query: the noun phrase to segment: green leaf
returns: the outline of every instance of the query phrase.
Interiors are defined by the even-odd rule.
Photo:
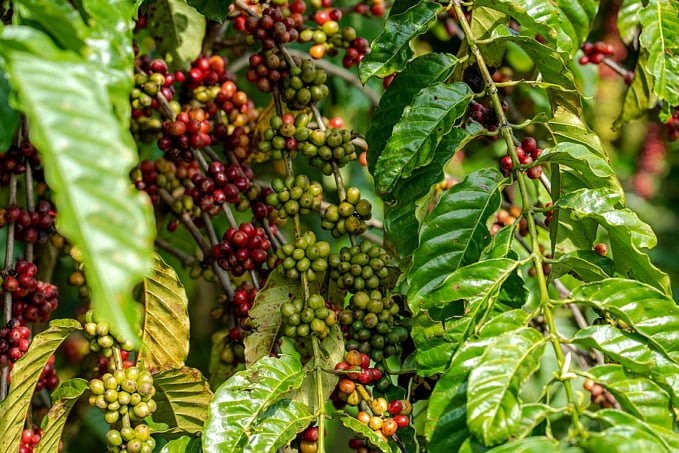
[[[257,292],[254,303],[249,312],[249,316],[255,331],[244,339],[246,362],[248,366],[261,358],[269,355],[276,339],[282,320],[280,308],[283,303],[291,301],[299,289],[299,282],[288,279],[279,272],[274,272],[269,275],[265,286]]]
[[[549,277],[552,280],[566,274],[574,274],[582,280],[586,282],[602,280],[613,276],[615,269],[615,262],[606,256],[602,256],[593,250],[577,250],[559,256],[557,263],[552,264],[552,268]]]
[[[532,437],[509,443],[490,449],[485,453],[578,453],[583,451],[580,448],[564,445],[564,443],[552,438],[545,437],[539,436],[541,437]]]
[[[436,20],[438,13],[444,8],[438,3],[425,0],[417,3],[403,13],[390,16],[385,23],[384,30],[371,44],[371,51],[362,60],[359,67],[360,80],[365,83],[372,77],[384,77],[401,70],[412,57],[414,53],[410,46],[411,40],[425,33]]]
[[[606,355],[631,370],[645,375],[654,365],[655,356],[647,345],[638,339],[641,338],[628,333],[623,332],[609,325],[596,325],[578,331],[573,338],[574,343],[598,349]]]
[[[382,97],[369,125],[366,134],[366,139],[370,150],[367,155],[368,169],[374,174],[375,165],[387,142],[392,133],[393,128],[401,118],[404,108],[412,103],[413,98],[422,89],[439,82],[443,82],[450,77],[457,61],[453,55],[438,53],[430,53],[416,58],[409,62],[402,72],[398,73]]]
[[[89,389],[88,381],[81,378],[73,378],[63,383],[52,393],[51,398],[53,402],[52,406],[42,420],[42,432],[40,441],[35,447],[34,452],[39,453],[45,452],[58,453],[63,429],[72,410],[78,402],[83,393]]]
[[[420,231],[419,244],[413,255],[413,268],[408,277],[409,288],[408,302],[414,313],[422,299],[427,293],[441,284],[447,276],[461,266],[472,263],[478,259],[483,249],[490,241],[491,237],[486,225],[486,220],[497,211],[501,202],[501,191],[506,182],[498,171],[493,169],[483,169],[470,174],[461,182],[455,185],[445,192],[437,205],[424,222]]]
[[[411,336],[415,345],[416,351],[417,371],[418,375],[427,377],[445,371],[449,364],[454,352],[450,342],[446,337],[446,333],[442,322],[432,320],[427,312],[422,311],[413,318],[412,323]]]
[[[582,286],[575,289],[571,296],[573,301],[586,304],[613,315],[616,319],[624,321],[627,325],[648,339],[655,348],[674,358],[679,360],[679,307],[675,301],[653,287],[637,281],[614,278]]]
[[[280,359],[265,357],[256,362],[250,369],[236,373],[218,389],[210,405],[209,415],[203,433],[203,450],[218,452],[240,452],[246,446],[250,433],[261,423],[260,418],[270,406],[283,399],[284,395],[302,384],[305,374],[298,359],[283,354]]]
[[[481,256],[482,261],[495,258],[516,257],[516,253],[512,250],[512,246],[514,238],[514,235],[518,226],[516,222],[502,228],[493,235],[490,243],[484,250]]]
[[[193,7],[198,11],[209,19],[217,22],[222,23],[229,13],[229,7],[231,3],[218,0],[187,0],[188,4]]]
[[[604,409],[594,413],[594,418],[605,427],[620,426],[633,426],[639,428],[648,433],[659,437],[664,445],[672,451],[677,451],[679,448],[679,434],[671,430],[655,425],[651,426],[633,415],[613,409]]]
[[[200,438],[194,438],[187,436],[182,436],[176,439],[171,440],[164,445],[160,451],[160,453],[201,453],[202,451],[200,447]]]
[[[530,328],[523,328],[501,335],[488,345],[478,365],[470,371],[467,391],[467,424],[471,433],[486,446],[493,446],[505,441],[511,437],[519,426],[521,421],[521,404],[518,396],[522,385],[529,376],[539,368],[541,356],[544,350],[545,340],[537,330]]]
[[[653,80],[644,69],[647,65],[648,53],[642,50],[640,53],[634,73],[634,78],[629,88],[626,92],[622,111],[613,126],[620,127],[625,124],[641,117],[649,110],[653,109],[656,106],[658,98],[653,91]]]
[[[613,258],[616,264],[616,271],[626,277],[633,278],[652,285],[671,295],[669,277],[652,264],[648,255],[642,252],[640,248],[653,248],[656,244],[657,240],[650,226],[640,220],[634,212],[628,209],[618,207],[624,202],[619,194],[608,189],[582,189],[562,196],[555,204],[560,208],[568,209],[571,217],[579,220],[584,218],[593,219],[608,231]]]
[[[132,300],[131,289],[149,270],[154,230],[151,205],[147,196],[136,191],[129,182],[129,171],[137,159],[127,124],[121,124],[114,111],[114,105],[118,102],[129,104],[128,93],[116,101],[112,100],[106,86],[97,81],[98,67],[77,59],[72,53],[57,49],[46,41],[43,34],[23,29],[18,33],[7,32],[20,27],[7,27],[0,39],[0,52],[4,57],[11,84],[18,96],[17,108],[25,113],[30,123],[30,139],[39,151],[44,165],[46,181],[53,191],[56,207],[60,214],[57,223],[58,230],[81,251],[92,302],[98,318],[107,320],[116,334],[138,344],[138,337],[133,327],[139,319],[138,305]],[[36,37],[44,48],[40,55],[26,50],[33,43]]]
[[[552,409],[549,405],[541,403],[528,403],[522,405],[522,413],[520,425],[517,429],[515,437],[520,439],[531,435],[533,430],[548,417]]]
[[[355,416],[341,411],[337,411],[337,415],[342,425],[351,430],[355,436],[365,440],[369,444],[383,453],[393,453],[393,451],[388,443],[385,441],[383,436],[379,436],[371,429],[366,425],[357,420]]]
[[[21,436],[29,407],[39,378],[49,359],[55,352],[59,346],[72,332],[83,329],[78,321],[68,319],[52,320],[48,328],[33,337],[31,344],[26,354],[15,363],[10,375],[11,384],[7,396],[0,404],[0,411],[3,415],[0,419],[0,451],[8,452],[19,451]]]
[[[493,8],[480,6],[475,4],[473,9],[473,13],[471,17],[470,26],[472,34],[477,40],[489,38],[498,25],[507,24],[507,15]]]
[[[183,367],[178,369],[162,371],[153,375],[154,382],[157,392],[155,398],[158,407],[152,416],[155,422],[168,424],[169,428],[164,435],[193,434],[202,431],[208,415],[208,408],[212,397],[212,393],[207,382],[198,369]]]
[[[669,395],[654,382],[646,378],[638,376],[624,369],[621,365],[613,364],[607,364],[591,368],[588,372],[614,396],[623,409],[647,422],[672,430],[674,426],[674,419],[671,408]]]
[[[663,442],[656,434],[634,425],[625,425],[621,426],[613,426],[602,431],[591,433],[583,442],[583,447],[589,452],[609,452],[614,451],[617,453],[637,453],[640,451],[645,451],[657,453],[665,452],[670,453],[670,451]]]
[[[309,408],[304,404],[294,400],[282,400],[272,406],[262,414],[262,423],[254,428],[248,443],[243,452],[248,453],[276,452],[278,449],[283,447],[294,439],[296,435],[306,429],[309,425],[316,417],[310,413]]]
[[[67,0],[23,0],[16,3],[15,17],[17,17],[16,25],[26,25],[46,32],[62,48],[71,50],[85,57],[88,51],[85,40],[89,35],[90,30],[84,22],[79,12]]]
[[[201,52],[206,25],[205,17],[197,11],[184,0],[158,0],[148,6],[148,15],[149,27],[155,40],[158,52],[168,63],[171,68],[186,70],[190,69],[190,63],[198,57]]]
[[[427,195],[431,192],[431,187],[442,179],[443,168],[446,163],[461,146],[468,134],[464,129],[455,127],[444,137],[436,148],[431,163],[415,170],[409,179],[399,180],[394,191],[394,201],[385,205],[385,214],[384,223],[386,232],[401,256],[409,256],[417,246],[417,238],[420,225],[417,216],[416,211],[420,203],[429,203]]]
[[[666,102],[671,106],[679,105],[679,43],[676,38],[679,33],[679,8],[675,2],[660,0],[649,0],[646,5],[638,13],[642,31],[639,37],[640,46],[648,51],[648,61],[644,68],[648,74],[652,76],[654,80],[653,88],[659,99]],[[664,121],[668,119],[660,117]]]
[[[638,12],[643,8],[643,0],[624,0],[621,5],[617,17],[617,26],[620,37],[625,44],[629,45],[636,38],[639,31],[639,21]]]
[[[436,288],[421,298],[421,308],[428,310],[446,305],[452,301],[463,300],[467,301],[479,299],[486,300],[498,291],[503,282],[507,279],[521,262],[505,258],[498,258],[478,262],[459,268],[451,274]]]
[[[139,358],[151,372],[162,370],[182,368],[189,351],[190,326],[188,312],[188,298],[185,290],[173,268],[165,263],[159,255],[155,254],[152,275],[144,279],[144,299],[145,303],[144,320],[142,336],[142,347],[139,354]]]
[[[420,90],[413,99],[411,104],[404,109],[401,119],[394,127],[384,149],[377,159],[374,175],[376,191],[381,195],[392,192],[398,180],[410,177],[413,171],[432,162],[436,150],[442,138],[450,132],[454,123],[463,115],[473,94],[469,86],[463,83],[446,84],[438,83]]]
[[[0,152],[7,151],[18,128],[20,116],[18,111],[14,110],[10,105],[9,100],[11,89],[7,79],[3,70],[0,67],[0,118],[3,118],[0,122]]]
[[[552,135],[555,142],[567,142],[584,145],[607,162],[609,160],[602,142],[598,135],[588,127],[583,121],[579,112],[570,110],[565,106],[557,104],[553,113],[553,117],[547,122],[547,126]]]
[[[576,176],[582,183],[584,187],[597,188],[601,188],[605,187],[617,192],[622,196],[624,192],[615,173],[607,159],[600,155],[594,152],[591,148],[578,143],[566,142],[556,144],[553,148],[545,148],[538,159],[538,163],[550,163],[565,166],[573,170],[572,174]]]

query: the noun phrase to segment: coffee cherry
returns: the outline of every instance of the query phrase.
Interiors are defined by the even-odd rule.
[[[608,251],[608,248],[606,244],[602,243],[597,243],[594,248],[595,252],[601,256],[606,256]]]

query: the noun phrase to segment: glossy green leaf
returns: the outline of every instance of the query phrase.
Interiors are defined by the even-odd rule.
[[[644,69],[647,64],[648,53],[641,50],[634,72],[634,78],[629,88],[626,92],[622,111],[615,123],[615,127],[619,127],[629,122],[641,117],[649,110],[653,109],[657,103],[658,98],[653,91],[653,80]]]
[[[158,0],[148,6],[148,19],[149,27],[155,40],[158,53],[168,61],[169,66],[176,69],[189,70],[191,61],[198,57],[201,51],[206,24],[205,17],[197,11],[184,0]]]
[[[588,372],[614,396],[624,411],[640,418],[648,423],[672,430],[674,425],[674,419],[671,408],[669,395],[663,389],[650,379],[638,376],[624,369],[621,365],[613,364],[607,364],[591,368]]]
[[[490,241],[491,237],[486,225],[486,220],[497,211],[501,202],[501,191],[506,182],[499,172],[493,169],[483,169],[470,174],[461,182],[455,185],[445,192],[437,205],[425,220],[420,231],[419,244],[413,255],[413,268],[408,277],[409,286],[408,303],[414,311],[427,293],[441,284],[447,276],[461,266],[472,263],[478,259],[483,249]]]
[[[10,373],[11,384],[7,396],[0,404],[0,411],[3,415],[0,419],[0,450],[5,452],[18,451],[26,417],[38,380],[48,361],[63,341],[73,332],[83,328],[78,321],[68,319],[52,320],[48,328],[33,337],[29,348],[25,355],[16,362]]]
[[[493,446],[505,441],[511,437],[519,426],[521,421],[521,405],[519,394],[522,385],[529,376],[538,369],[545,344],[545,339],[537,330],[530,328],[523,328],[518,330],[501,335],[488,345],[478,365],[470,372],[467,390],[467,424],[471,433],[486,446]]]
[[[402,256],[409,256],[417,246],[417,240],[420,224],[416,212],[417,208],[422,204],[430,201],[427,195],[431,193],[431,187],[442,179],[443,167],[461,146],[468,134],[464,129],[455,127],[443,138],[436,148],[432,161],[426,166],[416,169],[410,178],[398,181],[393,194],[394,201],[385,204],[385,216],[384,220],[385,230],[395,247]]]
[[[247,445],[250,433],[262,422],[261,417],[273,404],[283,399],[286,393],[297,388],[302,384],[305,374],[298,359],[284,354],[279,358],[265,357],[256,362],[250,369],[236,373],[220,386],[210,404],[209,415],[203,431],[202,444],[204,450],[212,452],[240,452]]]
[[[657,453],[669,453],[671,452],[663,442],[656,434],[634,425],[625,425],[621,426],[613,426],[600,432],[591,433],[581,444],[587,452],[599,453],[615,451],[617,453],[637,453],[641,451],[645,451]]]
[[[639,18],[638,14],[643,6],[643,0],[624,0],[621,5],[617,17],[617,25],[620,36],[624,43],[628,45],[635,39],[639,31]]]
[[[674,300],[653,287],[637,281],[616,278],[585,285],[575,289],[572,294],[573,301],[587,304],[605,312],[612,314],[616,319],[624,321],[628,326],[647,338],[652,345],[669,356],[679,358],[679,307]]]
[[[446,337],[446,333],[442,322],[432,320],[426,311],[422,311],[412,319],[411,336],[416,348],[416,358],[418,375],[427,377],[445,371],[449,364],[454,352],[450,342]]]
[[[480,6],[475,4],[471,18],[470,27],[473,35],[477,40],[489,38],[492,33],[498,26],[507,22],[507,15],[493,8]]]
[[[139,354],[139,358],[152,373],[161,370],[182,368],[189,351],[190,326],[188,311],[188,298],[185,290],[173,268],[165,263],[160,256],[156,254],[153,260],[153,274],[143,280],[145,309],[142,337],[142,347]]]
[[[276,403],[267,409],[262,416],[262,423],[253,429],[248,443],[242,452],[250,453],[274,452],[281,448],[293,440],[297,434],[307,428],[316,417],[310,413],[309,408],[304,404],[294,400],[284,400]]]
[[[220,1],[222,0],[187,0],[187,3],[209,19],[221,23],[224,21],[229,13],[229,7],[231,3]]]
[[[546,126],[551,133],[555,142],[567,142],[584,145],[607,162],[609,160],[602,142],[598,135],[593,131],[584,123],[580,114],[576,111],[570,110],[565,106],[557,104],[554,108],[553,117],[547,122]]]
[[[201,453],[200,442],[201,444],[200,438],[194,437],[194,438],[187,436],[182,436],[178,438],[171,440],[164,445],[160,451],[160,453]]]
[[[62,48],[72,50],[83,56],[87,53],[85,38],[89,36],[89,29],[83,20],[79,12],[67,0],[23,0],[16,3],[16,10],[17,24],[29,26],[45,31]]]
[[[436,150],[442,138],[450,132],[454,124],[464,113],[473,94],[469,86],[463,83],[446,84],[438,83],[420,90],[414,97],[411,104],[404,109],[401,119],[394,127],[392,133],[376,163],[374,175],[376,191],[381,195],[392,192],[399,179],[405,179],[411,176],[413,171],[432,162]]]
[[[451,362],[449,367],[437,382],[429,399],[425,424],[425,435],[430,441],[429,446],[431,453],[443,453],[457,450],[470,435],[467,425],[467,380],[470,372],[479,365],[482,356],[489,341],[481,342],[468,342],[460,348]]]
[[[485,453],[578,453],[583,451],[580,448],[564,445],[564,443],[552,438],[545,437],[539,436],[541,437],[532,437],[509,443],[490,449]]]
[[[538,159],[538,163],[549,163],[556,164],[568,167],[573,170],[573,174],[577,176],[582,182],[585,187],[598,188],[606,187],[623,195],[623,189],[613,169],[607,159],[596,153],[589,147],[581,144],[569,142],[563,142],[555,145],[554,147],[545,149]]]
[[[487,52],[492,54],[498,53],[499,49],[504,49],[510,43],[517,45],[528,54],[538,70],[542,75],[542,81],[554,84],[553,88],[548,89],[548,92],[552,91],[575,90],[576,88],[572,72],[568,67],[565,60],[559,53],[548,46],[540,43],[532,37],[520,36],[502,36],[478,44],[483,55]]]
[[[402,71],[396,75],[382,97],[369,125],[366,134],[366,139],[370,150],[367,155],[368,167],[370,172],[374,174],[375,164],[392,133],[393,128],[401,118],[404,108],[412,103],[413,98],[420,90],[438,82],[442,82],[449,78],[453,71],[457,60],[453,55],[438,53],[431,53],[414,58]]]
[[[168,424],[169,428],[165,435],[193,434],[202,431],[203,427],[208,416],[208,407],[212,398],[212,393],[207,382],[199,370],[193,368],[183,367],[178,369],[163,371],[153,374],[154,382],[157,392],[155,398],[158,407],[152,416],[155,422]]]
[[[602,280],[613,276],[615,269],[615,262],[606,256],[602,256],[593,250],[577,250],[558,256],[558,262],[551,265],[551,271],[549,277],[552,280],[566,274],[575,274],[577,277],[586,282]]]
[[[492,293],[497,292],[502,284],[519,265],[518,261],[505,258],[499,258],[478,262],[459,268],[447,277],[437,288],[426,294],[421,299],[421,308],[429,309],[445,305],[451,301],[481,299],[488,299]]]
[[[7,27],[0,38],[0,52],[5,58],[11,85],[18,95],[16,107],[25,112],[31,126],[30,139],[39,151],[44,165],[46,181],[54,193],[55,204],[60,214],[56,224],[59,231],[81,251],[93,306],[99,318],[108,320],[113,331],[124,338],[139,342],[134,327],[140,316],[130,290],[145,274],[149,268],[154,230],[151,206],[148,197],[136,191],[129,183],[129,171],[137,159],[127,124],[121,124],[114,111],[118,102],[129,104],[128,93],[116,101],[111,99],[109,89],[96,81],[99,67],[78,59],[74,54],[60,50],[47,42],[41,33],[16,27]],[[41,44],[41,54],[29,52],[35,37]]]
[[[0,122],[0,152],[7,151],[18,128],[20,119],[19,112],[13,109],[9,103],[10,91],[10,87],[4,72],[0,67],[0,118],[3,118]]]
[[[653,88],[659,99],[666,102],[671,106],[679,105],[679,41],[675,38],[679,33],[679,6],[676,2],[660,0],[649,0],[645,6],[638,13],[642,31],[639,37],[639,44],[648,51],[648,60],[644,69],[654,78]],[[668,118],[660,118],[664,121]]]
[[[279,272],[274,272],[269,275],[265,286],[257,292],[254,303],[249,312],[249,316],[255,331],[244,339],[246,364],[250,365],[261,358],[269,355],[276,339],[282,320],[280,308],[283,303],[291,301],[299,289],[299,282],[287,278]]]
[[[516,222],[502,228],[493,235],[490,243],[483,252],[480,259],[485,260],[495,258],[516,257],[512,249],[512,245],[514,240],[514,235],[518,226]]]
[[[652,264],[648,255],[642,252],[640,248],[651,248],[655,246],[657,241],[655,235],[650,226],[640,220],[634,212],[621,206],[623,200],[619,194],[608,189],[582,189],[562,196],[556,203],[559,207],[567,209],[571,217],[577,219],[589,218],[594,220],[608,231],[612,254],[616,264],[616,271],[624,276],[637,279],[643,282],[650,284],[671,295],[669,277]]]
[[[34,448],[34,453],[58,453],[60,449],[60,443],[63,430],[71,411],[78,402],[80,398],[89,388],[88,381],[81,378],[73,378],[61,384],[51,395],[53,403],[51,407],[45,416],[42,421],[42,430],[40,442]]]
[[[593,418],[605,427],[609,428],[615,426],[633,426],[641,429],[646,432],[656,436],[661,439],[664,445],[672,451],[677,451],[679,448],[679,434],[671,430],[655,425],[648,424],[631,414],[612,409],[604,409],[594,413]]]
[[[357,420],[355,416],[350,414],[345,413],[342,411],[338,411],[338,417],[343,426],[349,429],[358,437],[365,440],[369,444],[383,453],[394,453],[389,444],[385,441],[383,436],[379,436],[371,429],[366,425]]]
[[[443,8],[441,4],[425,0],[417,3],[403,13],[392,15],[387,19],[384,30],[371,44],[371,51],[362,60],[359,67],[359,75],[363,83],[373,77],[384,77],[403,69],[414,53],[410,46],[410,42],[416,37],[425,33],[436,20],[437,15]]]
[[[549,405],[541,403],[528,403],[522,405],[521,409],[522,411],[521,420],[516,432],[515,438],[520,439],[531,436],[533,430],[548,417],[553,410]]]

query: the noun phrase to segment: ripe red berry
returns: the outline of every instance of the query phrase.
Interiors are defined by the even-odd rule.
[[[511,156],[505,156],[500,160],[500,165],[501,169],[507,172],[511,171],[513,167]]]

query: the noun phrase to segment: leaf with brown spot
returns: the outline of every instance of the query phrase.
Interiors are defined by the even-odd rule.
[[[61,436],[68,417],[71,411],[75,406],[81,397],[88,389],[88,383],[85,379],[79,378],[73,378],[61,384],[54,392],[51,396],[53,404],[47,414],[43,419],[41,441],[35,446],[34,453],[42,453],[47,452],[54,453],[58,453]]]
[[[153,416],[154,423],[166,423],[170,429],[163,434],[167,437],[175,437],[172,435],[193,434],[201,431],[208,416],[208,407],[213,395],[207,382],[199,370],[187,367],[173,370],[162,371],[153,375],[155,386],[157,390],[155,398],[158,407]]]
[[[144,279],[144,292],[145,314],[142,337],[142,345],[139,358],[150,371],[174,369],[183,367],[189,350],[190,326],[188,312],[188,300],[185,290],[173,268],[167,265],[159,256],[155,255],[152,275]]]

